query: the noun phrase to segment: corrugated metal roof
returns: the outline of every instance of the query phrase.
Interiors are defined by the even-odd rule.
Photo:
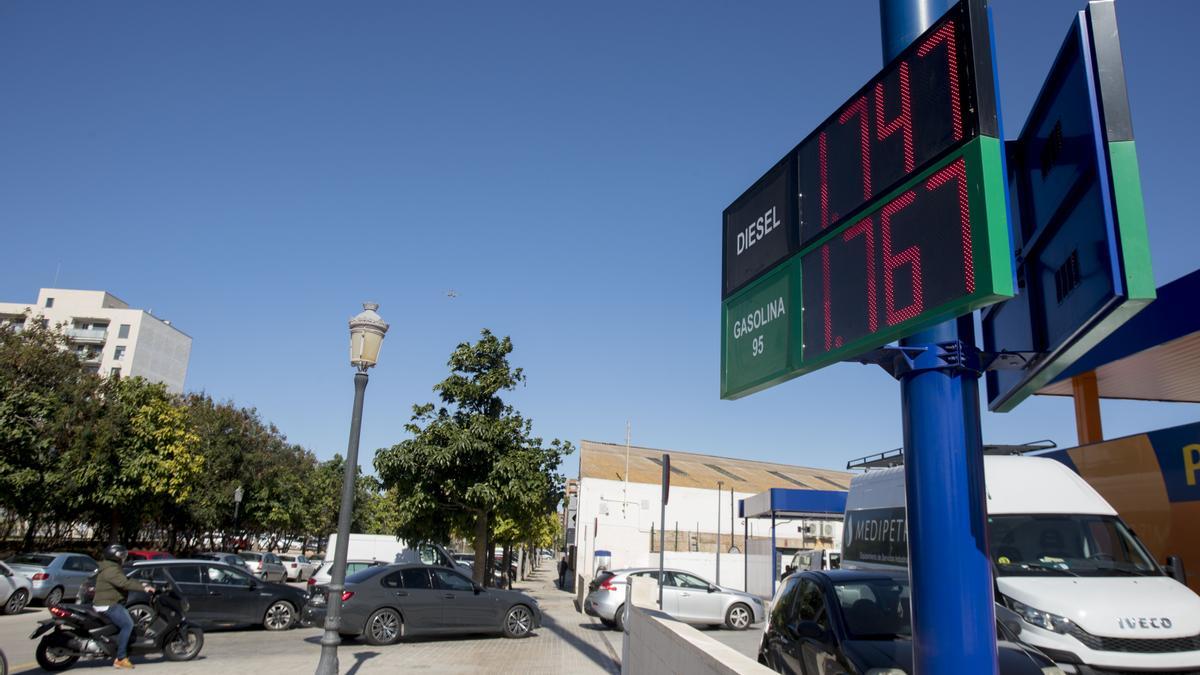
[[[847,490],[853,473],[739,459],[719,457],[694,453],[631,446],[629,452],[629,482],[659,485],[661,477],[661,454],[669,452],[671,456],[673,487],[694,487],[712,489],[721,481],[740,492],[760,492],[773,488],[790,488],[798,486],[810,489],[825,488]],[[613,480],[624,480],[626,445],[582,440],[580,444],[580,476]],[[731,483],[731,475],[736,477],[736,482]]]

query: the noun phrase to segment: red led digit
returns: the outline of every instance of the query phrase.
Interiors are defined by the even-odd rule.
[[[829,220],[828,168],[827,159],[827,133],[821,132],[818,138],[819,189],[820,193],[821,223],[822,230],[829,226]]]
[[[882,80],[875,85],[876,139],[881,141],[886,139],[898,130],[901,131],[903,141],[904,163],[904,172],[911,172],[914,167],[914,157],[909,74],[908,63],[902,62],[899,67],[900,114],[889,122],[885,120],[884,103],[884,88]]]
[[[875,272],[875,251],[873,219],[868,217],[860,221],[843,233],[842,240],[848,242],[860,236],[864,238],[865,250],[867,286],[867,314],[869,331],[873,333],[878,329],[877,312],[877,298]]]
[[[945,44],[948,72],[953,137],[956,141],[962,138],[962,121],[958,105],[959,97],[959,90],[956,45],[955,40],[955,26],[953,21],[947,21],[932,35],[927,38],[918,48],[918,57],[925,57],[934,49],[941,44]]]
[[[891,238],[891,216],[912,204],[917,196],[911,190],[904,193],[883,207],[881,213],[882,253],[884,265],[885,308],[887,324],[892,326],[917,316],[924,310],[920,250],[915,244],[896,254],[892,253]],[[912,303],[901,309],[895,308],[894,277],[894,270],[906,264],[910,265],[912,290]]]
[[[866,96],[862,96],[844,109],[838,120],[838,124],[845,124],[855,115],[859,116],[860,140],[860,154],[862,174],[863,199],[868,200],[872,197],[870,159],[869,109]]]
[[[926,189],[931,192],[940,188],[952,180],[956,181],[959,209],[964,281],[967,293],[973,293],[975,289],[972,243],[966,173],[964,160],[959,158],[930,177],[925,184]]]

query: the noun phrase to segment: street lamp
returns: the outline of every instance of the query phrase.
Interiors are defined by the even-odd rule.
[[[341,604],[344,587],[349,534],[355,488],[359,442],[364,394],[368,379],[367,370],[375,365],[384,336],[389,326],[376,312],[379,306],[375,303],[363,303],[364,311],[350,320],[350,362],[357,370],[354,378],[355,396],[347,455],[345,465],[331,582],[327,592],[325,631],[321,641],[321,654],[315,675],[337,675],[339,671],[337,648],[340,643]]]
[[[242,503],[244,494],[243,489],[240,485],[234,492],[235,509],[234,518],[234,533],[235,537],[238,536],[239,528],[239,522],[240,504]]]

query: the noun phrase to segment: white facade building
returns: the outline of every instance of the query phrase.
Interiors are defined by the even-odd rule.
[[[852,473],[630,446],[627,458],[626,445],[580,441],[580,469],[575,537],[576,573],[590,579],[594,572],[596,550],[611,552],[610,569],[658,564],[658,545],[661,523],[661,455],[670,452],[672,479],[665,521],[664,554],[666,566],[684,569],[726,586],[744,590],[747,543],[752,553],[769,549],[770,519],[751,519],[749,523],[737,516],[737,502],[773,488],[847,491]],[[792,550],[840,547],[842,522],[781,520],[776,523],[776,547],[779,555],[790,557]],[[720,532],[720,581],[716,573],[718,528]]]
[[[131,308],[123,301],[104,291],[43,288],[39,291],[36,304],[0,302],[0,323],[17,323],[23,326],[28,321],[41,321],[49,327],[61,327],[74,350],[88,369],[107,377],[140,376],[151,381],[164,383],[170,392],[182,394],[190,355],[191,338],[167,321],[157,318],[147,311]]]

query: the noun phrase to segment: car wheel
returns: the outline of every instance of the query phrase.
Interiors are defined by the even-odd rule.
[[[263,625],[267,630],[274,631],[280,631],[290,629],[296,621],[296,609],[290,602],[281,600],[273,603],[269,606],[264,617]]]
[[[45,598],[45,607],[51,607],[60,604],[64,595],[64,589],[61,587],[54,587]]]
[[[614,615],[613,626],[617,631],[624,632],[626,617],[626,609],[623,603],[616,611]]]
[[[154,611],[149,605],[143,604],[133,604],[126,608],[136,627],[143,630],[151,624],[154,618]]]
[[[3,610],[4,614],[16,614],[22,611],[28,603],[29,597],[28,591],[22,588],[15,590],[4,605]]]
[[[525,605],[515,605],[509,609],[505,616],[503,630],[505,637],[510,638],[523,638],[528,636],[532,632],[534,620],[532,611]]]
[[[383,608],[375,612],[368,618],[365,626],[364,635],[368,643],[372,645],[391,645],[398,641],[401,636],[402,620],[398,612],[390,608]]]
[[[749,607],[743,603],[735,603],[727,610],[725,624],[729,629],[736,630],[744,630],[749,627],[753,620],[753,615]]]

